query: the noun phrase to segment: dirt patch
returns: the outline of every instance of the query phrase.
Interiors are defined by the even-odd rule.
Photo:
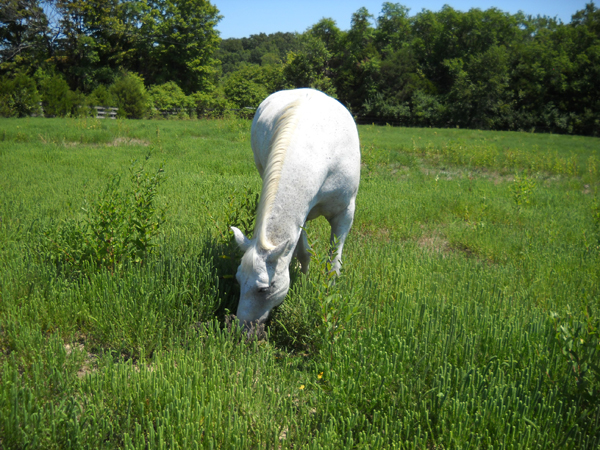
[[[442,168],[429,168],[425,167],[421,169],[423,174],[447,181],[455,179],[460,179],[463,177],[467,177],[470,181],[476,178],[489,180],[495,185],[506,182],[510,182],[514,181],[514,175],[510,174],[503,174],[497,171],[491,171],[486,169],[478,170],[455,168],[450,169]]]
[[[450,246],[448,241],[442,236],[434,232],[430,234],[424,234],[418,239],[418,243],[420,247],[431,252],[440,253],[445,254],[450,252]]]
[[[97,359],[96,355],[90,353],[86,353],[86,357],[83,364],[77,373],[77,377],[81,378],[95,371],[95,360]],[[72,344],[74,345],[67,344],[64,346],[67,356],[70,356],[74,350],[81,352],[85,352],[84,344],[79,343]]]
[[[150,143],[147,141],[139,139],[133,138],[121,137],[119,137],[115,139],[111,142],[104,145],[109,146],[120,146],[124,145],[137,146],[148,146]]]
[[[353,230],[353,233],[356,232],[356,234],[362,238],[365,238],[370,240],[373,239],[385,243],[389,243],[391,239],[390,236],[390,230],[385,227],[373,228],[369,227],[369,228],[365,227],[363,223],[360,229]]]

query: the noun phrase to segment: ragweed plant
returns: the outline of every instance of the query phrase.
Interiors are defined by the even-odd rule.
[[[316,330],[316,334],[321,342],[335,342],[358,310],[358,306],[349,295],[347,291],[344,296],[338,280],[338,276],[333,269],[332,260],[340,243],[336,236],[329,247],[329,252],[320,254],[315,250],[317,242],[309,244],[309,252],[311,256],[311,274],[309,281],[315,293],[318,306],[318,316],[320,322]]]
[[[597,405],[600,400],[600,346],[600,320],[592,313],[588,307],[586,311],[585,323],[573,317],[573,313],[567,312],[564,316],[556,313],[550,313],[555,333],[555,339],[559,346],[569,368],[565,385],[570,388],[574,383],[574,388],[570,393],[578,399],[582,400],[585,405]]]
[[[238,228],[247,236],[252,236],[254,231],[256,212],[259,200],[259,193],[254,191],[251,187],[245,190],[236,190],[229,195],[223,211],[216,214],[213,212],[206,201],[204,205],[208,216],[213,223],[214,227],[218,235],[217,240],[219,244],[225,245],[234,242],[233,234],[229,227],[234,226]]]
[[[509,188],[514,202],[517,209],[520,210],[526,205],[530,205],[532,194],[536,188],[537,184],[535,180],[527,175],[526,172],[522,174],[516,174],[514,181]]]
[[[124,191],[120,187],[122,178],[117,174],[111,179],[100,196],[82,208],[85,214],[84,220],[68,219],[58,226],[44,228],[40,246],[41,254],[51,260],[63,270],[74,273],[105,267],[114,272],[127,262],[141,264],[146,256],[152,251],[161,226],[165,220],[165,208],[157,207],[155,202],[159,187],[164,181],[164,170],[162,165],[153,173],[147,172],[141,164],[138,168],[133,161],[129,169],[130,188]]]

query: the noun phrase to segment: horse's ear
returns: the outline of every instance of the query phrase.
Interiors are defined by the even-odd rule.
[[[235,240],[240,249],[245,252],[251,245],[251,241],[237,228],[232,226],[231,229],[233,231]]]
[[[287,243],[288,242],[284,241],[277,246],[269,250],[268,257],[269,260],[274,260],[279,258],[279,257],[284,251],[287,246]]]

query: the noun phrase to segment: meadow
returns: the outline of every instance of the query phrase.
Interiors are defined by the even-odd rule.
[[[0,120],[0,448],[123,448],[127,449],[258,448],[552,448],[595,449],[600,443],[600,138],[507,132],[359,125],[363,165],[354,226],[345,245],[342,275],[334,285],[328,273],[328,224],[321,217],[307,226],[315,253],[308,277],[293,266],[291,291],[258,340],[245,338],[231,321],[239,292],[234,277],[240,256],[230,241],[229,224],[250,230],[260,179],[254,166],[249,137],[249,120],[166,121],[26,118]],[[88,230],[111,229],[132,222],[107,244]]]

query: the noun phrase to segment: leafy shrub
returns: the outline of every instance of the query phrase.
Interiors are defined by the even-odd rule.
[[[192,105],[192,100],[186,96],[182,89],[174,82],[170,81],[161,85],[153,85],[148,91],[151,100],[155,108],[160,111],[166,111],[178,108],[182,109],[187,108]]]
[[[304,87],[311,87],[322,91],[331,96],[336,97],[336,90],[329,75],[329,65],[332,55],[323,41],[315,36],[309,34],[305,34],[300,38],[301,48],[297,51],[288,52],[285,64],[282,71],[286,83],[291,87],[301,88]]]
[[[309,235],[309,244],[311,257],[310,274],[306,280],[307,284],[301,283],[294,285],[284,303],[274,311],[271,321],[271,335],[275,342],[286,347],[312,351],[322,349],[325,345],[337,341],[358,310],[358,304],[349,291],[344,289],[343,280],[332,269],[331,257],[336,253],[337,245],[337,239],[333,244],[325,246],[324,251],[319,251],[318,241],[311,241]],[[292,267],[293,279],[296,270]]]
[[[136,170],[133,165],[129,168],[131,188],[123,193],[120,189],[120,177],[116,176],[110,181],[101,195],[96,201],[84,209],[86,216],[83,221],[71,220],[66,221],[58,228],[46,229],[43,234],[41,253],[56,263],[59,267],[68,272],[78,273],[103,267],[107,268],[112,272],[117,271],[125,262],[140,263],[151,252],[160,227],[165,222],[164,209],[155,206],[155,200],[159,187],[165,179],[162,165],[155,174],[147,173],[142,165]]]
[[[235,107],[240,109],[245,108],[255,108],[268,96],[268,92],[265,86],[260,84],[253,80],[247,78],[241,73],[236,72],[228,79],[224,87],[227,98]]]
[[[535,189],[537,185],[536,181],[528,176],[524,173],[520,175],[519,174],[515,175],[514,181],[509,188],[512,194],[515,205],[517,209],[521,209],[524,205],[530,205],[532,193]]]
[[[70,115],[73,117],[83,117],[92,115],[90,111],[90,107],[89,100],[81,91],[77,90],[68,92],[69,100],[71,104],[71,108]]]
[[[222,92],[218,91],[212,92],[198,92],[194,93],[190,96],[191,102],[196,111],[197,117],[209,117],[213,118],[226,116],[230,109],[234,108],[234,105],[227,100]]]
[[[0,117],[11,117],[15,115],[14,102],[11,93],[10,84],[9,86],[10,81],[7,77],[0,79]]]
[[[367,101],[363,106],[363,114],[369,118],[375,118],[382,121],[399,122],[404,125],[408,125],[410,122],[410,109],[407,103],[398,104],[385,98],[383,94],[379,93]]]
[[[309,251],[311,255],[312,275],[309,279],[310,284],[317,295],[317,302],[319,310],[318,316],[320,321],[316,334],[322,342],[332,342],[336,340],[358,310],[357,304],[350,299],[343,296],[340,286],[337,282],[337,273],[333,270],[331,260],[333,255],[337,253],[338,242],[336,238],[329,248],[329,252],[319,255],[316,251],[314,245],[311,245]]]
[[[46,75],[39,71],[35,73],[38,81],[44,113],[45,117],[64,117],[70,115],[73,107],[73,100],[75,100],[67,83],[61,75],[55,73]]]
[[[438,96],[427,94],[421,91],[416,91],[412,100],[413,104],[412,110],[413,116],[413,124],[419,126],[445,126],[443,119],[446,114],[446,108],[440,101]]]
[[[130,72],[126,72],[118,78],[110,88],[110,92],[116,101],[119,111],[119,115],[128,118],[142,118],[146,116],[150,109],[151,100],[145,88],[143,78],[135,73]]]
[[[586,314],[586,321],[584,322],[575,319],[569,311],[563,316],[556,313],[551,313],[551,319],[555,335],[555,339],[559,346],[568,366],[567,375],[565,382],[566,387],[570,394],[575,396],[587,405],[597,405],[600,400],[600,319],[592,313],[588,307]]]
[[[242,190],[236,190],[228,196],[227,202],[224,207],[223,212],[215,215],[206,201],[205,204],[206,212],[209,218],[213,223],[215,229],[218,234],[217,240],[219,244],[225,245],[230,244],[235,244],[235,240],[229,227],[234,226],[238,228],[247,236],[252,236],[254,231],[256,212],[258,205],[259,193],[250,188]]]
[[[0,115],[7,117],[15,116],[22,117],[38,114],[40,110],[39,106],[40,96],[34,79],[23,73],[17,73],[12,79],[5,77],[0,82]]]
[[[244,117],[254,115],[253,109],[258,107],[261,102],[271,93],[276,91],[282,88],[284,82],[281,69],[277,66],[268,66],[262,67],[261,66],[245,66],[235,72],[231,73],[224,84],[224,93],[229,102],[233,104],[235,108],[241,109],[240,115]],[[251,108],[247,110],[243,109]]]
[[[89,97],[89,101],[92,106],[116,107],[116,101],[111,92],[107,87],[103,85],[98,85],[92,92]]]

